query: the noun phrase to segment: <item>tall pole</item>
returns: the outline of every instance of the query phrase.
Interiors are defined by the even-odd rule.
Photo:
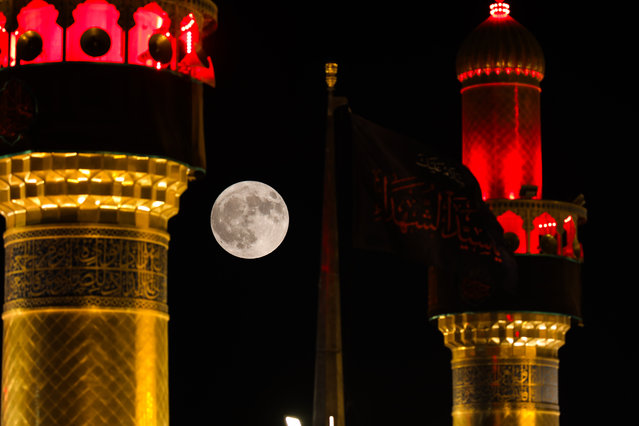
[[[342,355],[339,264],[337,207],[335,165],[334,109],[345,103],[344,98],[334,97],[334,89],[337,79],[337,63],[327,63],[325,69],[328,94],[324,180],[320,273],[318,293],[317,334],[313,420],[313,426],[345,426],[343,370]]]

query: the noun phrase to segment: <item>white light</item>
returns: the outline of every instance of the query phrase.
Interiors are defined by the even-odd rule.
[[[189,30],[186,34],[186,47],[187,53],[191,53],[192,51],[192,43],[193,45],[192,38],[192,32],[190,31]]]
[[[289,426],[301,426],[301,422],[298,418],[292,417],[287,416],[286,418],[285,416],[286,425]]]
[[[334,418],[333,416],[329,416],[329,426],[334,426]]]
[[[246,259],[253,259],[262,257],[274,251],[283,241],[287,233],[289,221],[289,212],[283,199],[272,187],[257,181],[243,181],[232,185],[223,191],[214,202],[211,212],[211,228],[215,238],[222,248],[232,255]],[[250,240],[245,236],[251,235]]]

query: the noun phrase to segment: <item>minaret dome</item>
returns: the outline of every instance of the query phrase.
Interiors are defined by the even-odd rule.
[[[527,82],[538,85],[543,78],[545,65],[543,51],[534,36],[523,26],[510,16],[508,3],[492,3],[490,10],[490,16],[470,33],[459,49],[457,57],[456,68],[458,78],[464,86],[476,83],[494,81],[510,81]]]

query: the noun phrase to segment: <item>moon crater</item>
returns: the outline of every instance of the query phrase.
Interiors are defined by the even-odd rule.
[[[214,204],[211,213],[211,226],[214,236],[221,247],[234,256],[249,259],[262,257],[270,253],[280,245],[287,233],[289,219],[287,207],[279,193],[269,186],[263,183],[255,181],[243,181],[230,186],[219,195]]]

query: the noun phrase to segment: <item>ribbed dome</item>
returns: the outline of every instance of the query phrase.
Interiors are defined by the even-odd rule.
[[[482,77],[482,80],[503,81],[531,81],[537,84],[543,78],[544,68],[544,58],[542,49],[532,34],[524,27],[508,15],[504,14],[489,17],[472,32],[462,44],[457,56],[456,70],[459,80],[468,84],[473,84],[467,80],[475,81],[475,77]]]

